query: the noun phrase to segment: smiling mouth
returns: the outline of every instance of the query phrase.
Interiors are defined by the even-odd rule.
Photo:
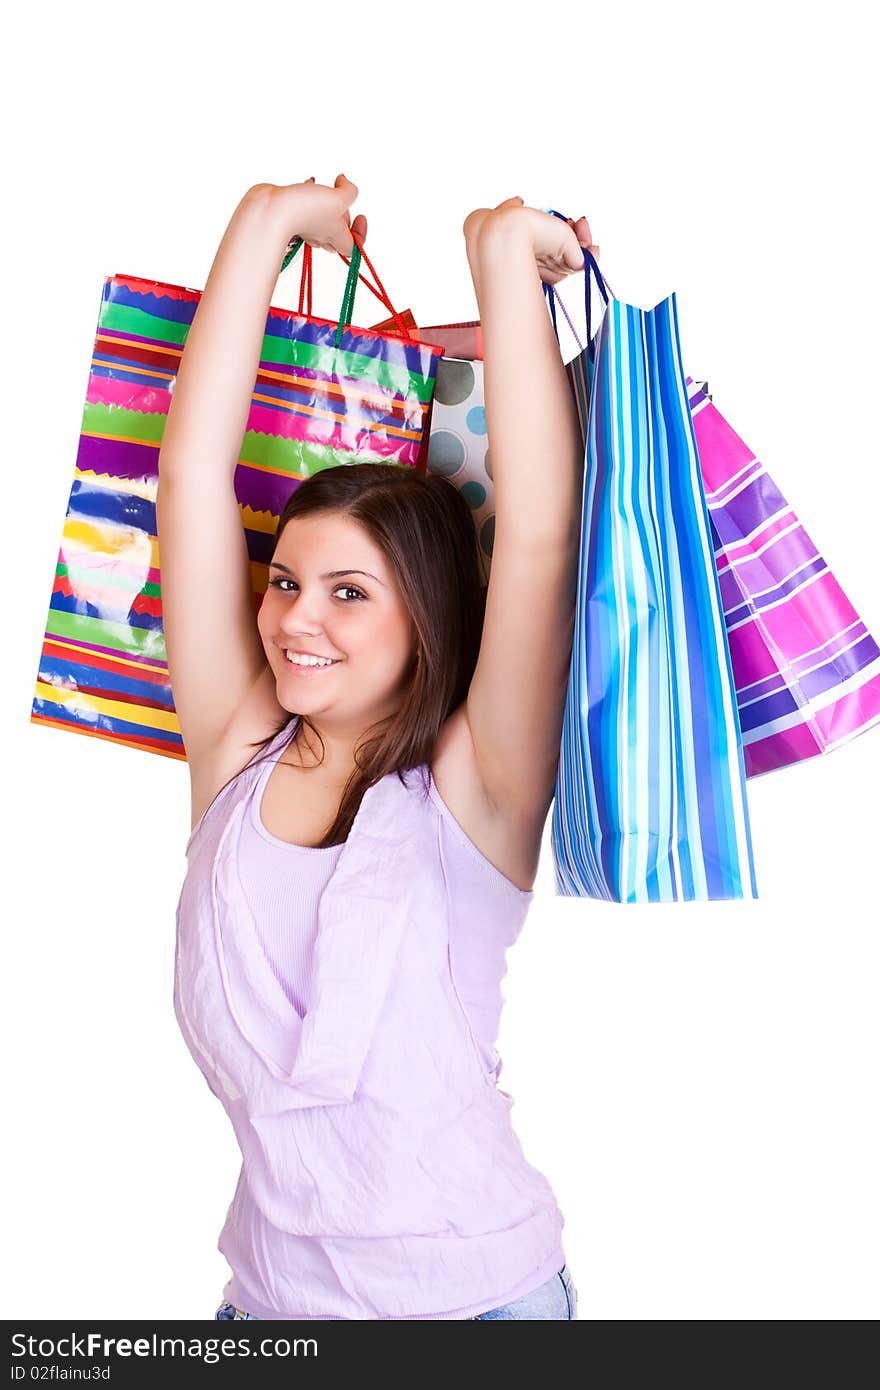
[[[339,659],[334,659],[315,661],[300,661],[294,660],[285,650],[284,658],[287,665],[299,672],[306,673],[314,673],[328,670],[339,663]]]

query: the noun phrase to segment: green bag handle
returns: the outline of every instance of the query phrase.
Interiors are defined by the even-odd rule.
[[[302,238],[295,236],[288,242],[288,249],[280,268],[280,272],[284,271],[288,265],[298,252],[304,243]]]
[[[392,305],[356,236],[352,233],[354,244],[349,263],[348,273],[334,341],[335,348],[340,348],[343,332],[351,325],[358,280],[360,279],[391,312],[403,337],[410,338],[411,334]],[[280,269],[284,271],[305,243],[303,238],[295,236],[290,241]],[[300,300],[298,313],[302,314],[304,309],[304,288],[307,273],[309,280],[309,289],[311,289],[311,258],[305,263],[300,286]],[[380,287],[381,292],[360,275],[361,259],[366,261]]]

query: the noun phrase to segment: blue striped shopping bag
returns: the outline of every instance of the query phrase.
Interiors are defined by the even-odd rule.
[[[566,367],[585,443],[584,489],[573,646],[551,831],[557,895],[588,897],[622,903],[757,898],[737,703],[707,509],[681,357],[675,292],[648,311],[610,297],[593,255],[584,250],[588,345]],[[591,325],[591,273],[607,305],[595,337]],[[544,284],[555,328],[558,296]]]

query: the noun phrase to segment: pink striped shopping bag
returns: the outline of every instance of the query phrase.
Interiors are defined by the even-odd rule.
[[[747,776],[752,777],[835,749],[880,722],[880,650],[796,515],[759,460],[714,405],[705,383],[686,379],[712,533],[737,696]]]

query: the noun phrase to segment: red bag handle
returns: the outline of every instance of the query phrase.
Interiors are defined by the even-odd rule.
[[[312,318],[312,246],[299,237],[293,237],[288,244],[288,252],[282,264],[282,271],[302,246],[303,250],[303,261],[298,308],[297,312]],[[351,235],[356,244],[359,255],[366,263],[377,283],[378,289],[365,277],[359,273],[357,277],[390,312],[401,336],[410,339],[412,335],[392,303],[363,247],[362,237],[352,231]],[[340,256],[351,271],[351,260],[340,252]],[[346,307],[344,302],[343,313]]]

